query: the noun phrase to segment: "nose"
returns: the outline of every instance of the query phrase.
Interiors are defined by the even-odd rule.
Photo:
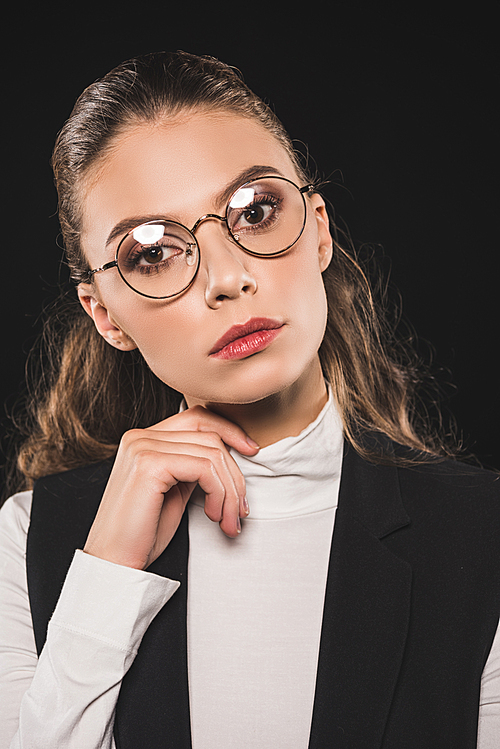
[[[225,223],[215,216],[206,217],[204,225],[196,229],[197,239],[201,249],[201,265],[198,275],[205,278],[205,297],[207,305],[216,310],[226,300],[234,300],[245,294],[254,294],[257,290],[257,281],[247,266],[250,257],[230,239]],[[206,220],[210,219],[219,219],[218,224],[213,220]]]

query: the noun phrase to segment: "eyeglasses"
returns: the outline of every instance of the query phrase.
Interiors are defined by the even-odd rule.
[[[199,218],[191,230],[176,221],[160,218],[142,224],[130,230],[119,243],[114,260],[88,272],[87,281],[95,274],[116,267],[123,281],[133,290],[143,296],[155,299],[166,299],[179,295],[193,283],[200,265],[200,250],[195,233],[201,223],[209,219],[216,219],[225,223],[229,234],[234,243],[249,254],[261,257],[272,257],[286,252],[298,241],[304,229],[306,221],[306,207],[304,194],[315,190],[312,184],[300,187],[284,177],[267,176],[246,183],[234,192],[228,202],[224,216],[207,214]]]

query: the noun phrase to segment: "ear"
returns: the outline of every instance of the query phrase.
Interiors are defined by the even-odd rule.
[[[84,309],[93,320],[97,330],[104,339],[111,345],[120,350],[129,351],[138,347],[133,340],[122,330],[116,324],[110,316],[108,311],[98,299],[95,290],[91,284],[80,283],[77,289],[79,299]]]
[[[329,218],[324,200],[318,193],[313,193],[310,197],[310,201],[313,207],[318,229],[318,256],[320,269],[322,273],[328,267],[333,255],[333,240],[330,232],[329,223]]]

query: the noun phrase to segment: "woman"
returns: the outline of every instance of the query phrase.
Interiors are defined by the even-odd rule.
[[[263,747],[476,747],[480,703],[479,746],[494,746],[500,735],[500,644],[494,641],[499,615],[497,476],[448,460],[446,449],[413,414],[416,375],[390,337],[361,268],[334,237],[317,183],[303,169],[281,124],[232,69],[211,58],[166,52],[127,62],[84,91],[57,140],[53,158],[62,231],[81,307],[69,314],[61,335],[58,365],[18,459],[22,472],[36,486],[9,499],[2,512],[4,631],[2,653],[3,747]]]

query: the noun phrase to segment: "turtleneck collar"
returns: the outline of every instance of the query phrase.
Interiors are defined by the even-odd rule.
[[[317,418],[298,435],[287,437],[261,449],[255,457],[244,456],[231,448],[230,452],[245,477],[250,514],[246,522],[253,519],[273,519],[303,515],[336,507],[343,450],[343,434],[341,420],[329,386],[329,399]],[[195,504],[203,504],[205,498],[198,486],[191,499]]]

